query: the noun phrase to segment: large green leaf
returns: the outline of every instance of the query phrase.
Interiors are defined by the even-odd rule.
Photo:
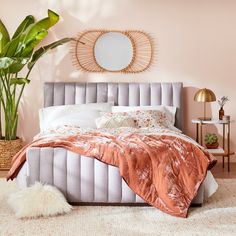
[[[7,57],[14,57],[17,51],[17,49],[20,50],[18,49],[20,45],[20,38],[21,40],[20,34],[19,36],[9,41],[5,46],[2,51],[2,56]]]
[[[1,56],[10,57],[30,57],[32,54],[34,49],[39,43],[48,34],[47,29],[54,25],[58,22],[59,18],[57,14],[50,10],[48,10],[48,17],[45,18],[33,24],[34,20],[33,16],[27,16],[17,29],[14,35],[13,34],[13,39],[6,44],[2,51]]]
[[[30,80],[26,78],[15,78],[10,80],[10,85],[18,85],[29,84],[30,82]]]
[[[34,52],[31,60],[28,64],[28,69],[31,70],[34,65],[41,56],[43,55],[49,50],[57,47],[72,40],[75,40],[72,38],[64,38],[62,39],[57,41],[46,46],[44,46],[38,49],[38,50]]]
[[[10,73],[16,73],[20,71],[25,65],[29,60],[29,58],[23,58],[4,57],[0,58],[0,69],[3,70],[9,69],[5,72]]]
[[[15,38],[27,29],[30,25],[34,23],[34,17],[32,15],[28,15],[22,22],[17,29],[14,34],[12,38],[13,39]]]
[[[20,55],[23,57],[27,57],[31,56],[32,53],[35,47],[48,33],[48,31],[44,29],[43,29],[38,32],[37,33],[33,38],[26,43],[24,45],[25,48],[22,51]]]
[[[3,57],[1,58],[0,59],[0,69],[7,69],[16,61],[14,59],[7,57]]]
[[[14,62],[9,68],[9,73],[17,73],[22,70],[23,67],[28,63],[29,59],[30,58],[26,58],[20,57],[22,58],[15,58]]]
[[[39,32],[43,30],[47,30],[54,25],[59,21],[59,15],[54,12],[50,10],[48,10],[48,17],[45,18],[35,23],[29,27],[29,29],[26,36],[24,41],[26,44],[34,38],[38,33]]]
[[[0,54],[2,51],[3,47],[7,44],[10,39],[9,33],[8,32],[5,26],[0,19]]]

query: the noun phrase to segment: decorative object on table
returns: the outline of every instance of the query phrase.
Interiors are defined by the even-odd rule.
[[[48,29],[55,25],[59,19],[59,15],[48,9],[48,17],[47,17],[37,22],[35,22],[33,15],[28,15],[19,26],[11,38],[4,24],[0,20],[0,111],[4,112],[0,116],[0,140],[5,140],[0,142],[0,169],[9,169],[12,156],[22,147],[22,140],[17,137],[18,113],[18,108],[22,94],[26,85],[30,83],[29,76],[37,60],[43,56],[47,51],[72,40],[71,38],[65,38],[54,42],[48,45],[41,47],[35,51],[34,50],[37,45],[48,35]],[[3,134],[3,128],[1,122],[2,117],[5,121],[5,129]],[[21,74],[26,65],[28,70],[26,75]]]
[[[146,70],[150,67],[153,62],[154,56],[154,45],[152,37],[148,34],[142,31],[129,30],[125,31],[109,30],[90,30],[79,33],[77,40],[72,42],[72,47],[71,51],[73,63],[76,67],[80,70],[91,72],[112,72],[135,73],[141,72]]]
[[[224,115],[222,120],[225,121],[230,121],[230,116],[228,115]]]
[[[199,102],[203,102],[204,104],[204,115],[203,117],[199,117],[200,120],[211,120],[211,117],[207,117],[206,114],[206,102],[212,102],[216,101],[216,97],[213,91],[209,89],[205,88],[198,90],[194,96],[194,101]]]
[[[18,218],[31,218],[46,217],[59,215],[63,214],[68,213],[72,210],[72,206],[68,204],[64,196],[56,187],[49,185],[43,185],[42,183],[36,182],[33,186],[20,190],[11,194],[8,200],[8,203],[11,207],[15,213]]]
[[[226,104],[227,101],[229,101],[228,96],[224,96],[222,97],[218,100],[218,104],[220,105],[219,115],[219,119],[222,120],[224,115],[224,109],[223,109],[225,104]]]
[[[205,146],[209,149],[217,149],[219,147],[218,138],[216,134],[212,133],[207,133],[205,136],[204,142],[205,140]]]
[[[192,123],[196,125],[196,141],[201,145],[203,145],[203,126],[212,125],[221,125],[223,129],[223,134],[222,145],[215,149],[208,149],[209,152],[213,155],[217,157],[218,156],[222,156],[222,161],[223,167],[224,169],[225,157],[227,157],[228,161],[228,173],[230,170],[230,156],[233,155],[234,155],[234,151],[231,150],[230,143],[231,142],[230,137],[231,123],[235,122],[232,120],[217,120],[219,119],[213,120],[204,120],[194,119],[193,118]]]

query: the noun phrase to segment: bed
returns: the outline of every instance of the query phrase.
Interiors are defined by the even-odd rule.
[[[42,148],[28,148],[26,155],[26,161],[17,176],[17,182],[20,187],[25,187],[33,185],[37,181],[50,184],[55,186],[62,191],[69,202],[83,204],[111,204],[146,205],[142,198],[135,194],[121,177],[118,168],[101,162],[93,158],[83,156],[59,147],[53,148],[50,147]],[[177,107],[175,127],[182,129],[183,123],[183,87],[182,83],[46,83],[44,87],[44,107],[73,104],[96,103],[114,101],[114,105],[125,106],[167,105]],[[192,204],[202,205],[204,198],[204,192],[207,192],[213,177],[209,174],[204,182],[199,189],[198,193],[192,202]]]

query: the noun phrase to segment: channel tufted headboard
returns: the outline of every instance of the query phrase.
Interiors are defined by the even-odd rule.
[[[50,106],[74,104],[93,103],[100,102],[105,102],[114,101],[116,105],[128,106],[147,105],[166,105],[173,106],[177,107],[176,120],[175,126],[180,129],[182,129],[183,119],[183,112],[182,95],[183,85],[181,82],[167,83],[77,83],[58,82],[54,83],[45,83],[44,88],[44,106],[46,107]]]

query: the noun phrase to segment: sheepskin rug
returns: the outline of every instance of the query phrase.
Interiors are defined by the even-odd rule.
[[[69,213],[72,209],[71,205],[68,204],[63,194],[55,187],[48,185],[44,185],[38,182],[31,187],[16,191],[16,192],[11,194],[8,200],[9,204],[14,211],[16,216],[19,218],[30,218],[45,217],[59,215]]]

